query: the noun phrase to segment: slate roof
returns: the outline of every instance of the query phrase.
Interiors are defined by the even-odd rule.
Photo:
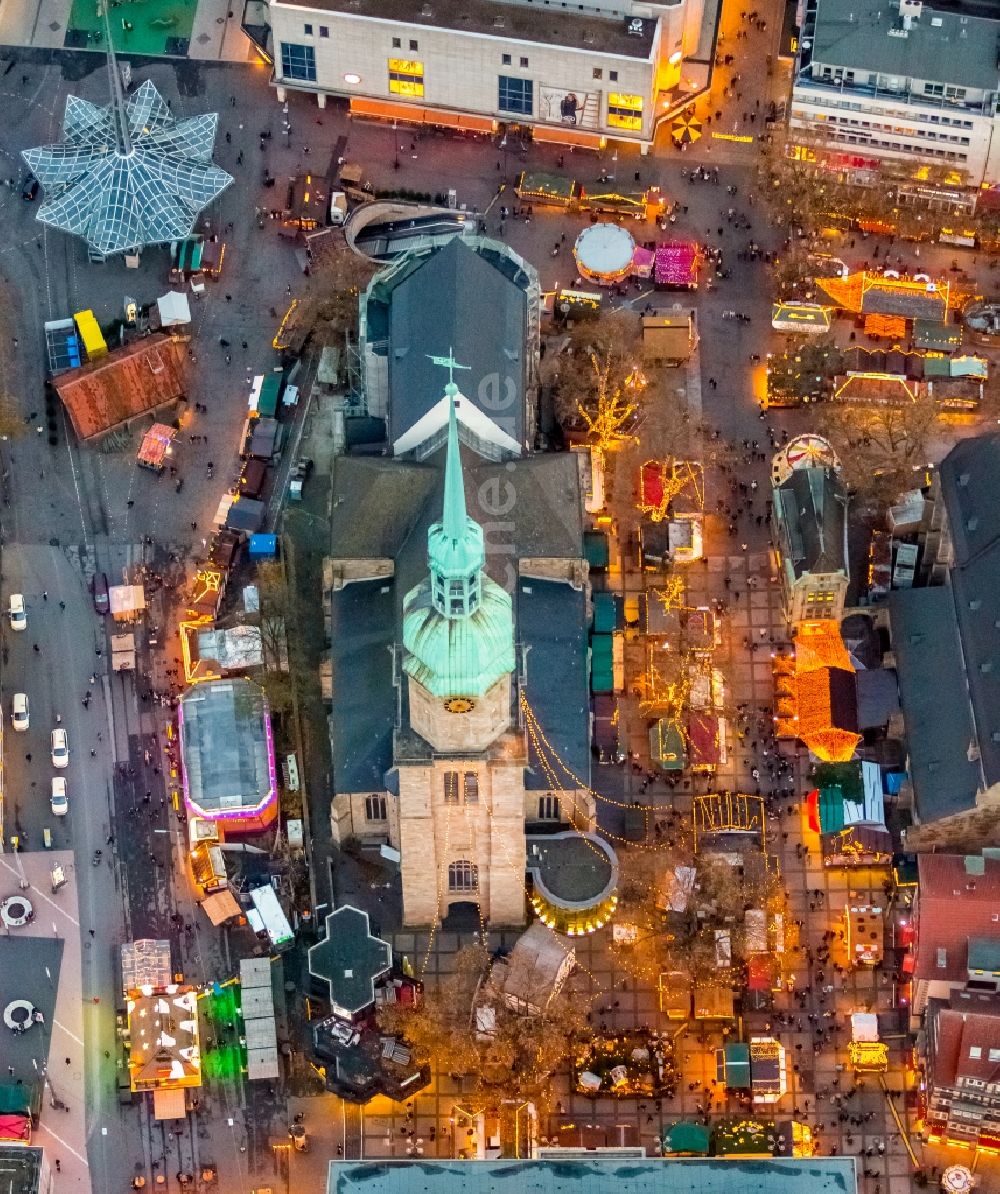
[[[331,913],[325,919],[326,938],[310,947],[308,953],[310,974],[327,987],[332,1004],[353,1015],[373,1005],[375,1000],[375,982],[389,971],[392,959],[391,946],[371,933],[368,913],[346,904]]]
[[[916,939],[914,975],[919,979],[963,982],[967,972],[970,939],[997,936],[1000,929],[995,917],[1000,916],[1000,859],[947,854],[920,854],[918,858],[918,891],[915,909]]]
[[[963,696],[968,689],[952,590],[948,586],[894,591],[888,601],[891,634],[905,720],[910,772],[919,820],[927,822],[974,807],[981,780],[980,766],[968,755],[976,734],[970,704]],[[951,693],[951,699],[942,702],[940,693]]]
[[[588,787],[591,783],[590,721],[587,630],[585,594],[559,582],[522,579],[518,586],[516,601],[517,642],[528,646],[526,665],[526,693],[529,704],[543,732],[565,766]],[[529,769],[524,780],[529,790],[550,791],[551,785],[529,738]],[[556,776],[566,788],[577,784],[565,770]]]
[[[942,461],[939,468],[941,491],[947,512],[955,553],[955,563],[960,566],[966,564],[978,553],[1000,540],[1000,431],[960,440]]]
[[[447,375],[427,355],[445,356],[452,352],[456,361],[469,368],[455,375],[465,397],[521,444],[525,438],[525,401],[529,367],[528,306],[532,278],[524,264],[488,251],[488,244],[472,247],[458,236],[431,252],[416,255],[375,278],[366,295],[367,338],[377,352],[381,335],[387,339],[389,386],[389,443],[395,442],[438,402]]]
[[[784,483],[773,490],[774,512],[782,553],[797,579],[809,573],[847,572],[846,543],[846,490],[834,469],[815,467],[794,470]]]
[[[334,791],[343,792],[383,791],[385,787],[385,774],[392,765],[392,741],[396,710],[391,649],[396,637],[396,584],[391,581],[378,580],[352,583],[331,595],[332,628],[333,704],[331,722]]]
[[[440,486],[441,480],[437,469],[427,464],[415,464],[381,458],[341,456],[335,459],[333,478],[333,506],[331,518],[331,556],[336,559],[365,559],[394,558],[411,533],[430,493]]]

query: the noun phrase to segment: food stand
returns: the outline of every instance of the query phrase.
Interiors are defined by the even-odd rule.
[[[583,230],[577,239],[573,251],[579,273],[583,278],[602,286],[616,285],[631,275],[636,245],[631,235],[626,229],[611,223],[597,223]]]
[[[109,599],[111,615],[115,622],[127,624],[136,622],[140,619],[146,608],[144,589],[142,585],[117,585],[109,587]]]
[[[167,424],[155,423],[148,430],[144,436],[137,454],[137,464],[158,473],[162,473],[166,465],[166,459],[172,454],[172,445],[176,435],[175,429]]]
[[[136,652],[135,637],[133,633],[111,635],[111,656],[112,668],[113,672],[132,671],[136,670]]]

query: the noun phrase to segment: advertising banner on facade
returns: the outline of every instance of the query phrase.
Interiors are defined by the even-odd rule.
[[[600,93],[575,91],[541,85],[539,89],[540,96],[538,118],[543,122],[571,127],[595,129],[600,125]]]

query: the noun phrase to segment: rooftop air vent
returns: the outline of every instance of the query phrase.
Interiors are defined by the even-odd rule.
[[[506,23],[505,17],[502,15],[495,15],[493,19],[493,27],[498,28],[504,28]]]
[[[422,5],[420,12],[422,17],[428,18],[433,16],[433,11],[430,5],[426,3]]]
[[[962,487],[967,487],[971,479],[969,472],[962,472],[958,478],[958,484]]]
[[[970,516],[966,522],[966,530],[972,532],[976,531],[978,527],[978,517],[974,516]]]

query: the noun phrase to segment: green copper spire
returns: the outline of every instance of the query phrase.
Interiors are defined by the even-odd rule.
[[[403,611],[404,670],[431,695],[444,699],[455,697],[479,698],[515,669],[512,597],[485,574],[484,531],[467,513],[457,417],[458,386],[450,379],[458,366],[451,356],[432,360],[450,369],[445,393],[450,404],[442,516],[428,531],[428,559],[430,576],[405,595]]]
[[[455,398],[459,390],[455,382],[449,382],[444,389],[450,401],[449,424],[445,476],[442,526],[445,536],[457,541],[464,536],[468,519],[464,491],[464,481],[459,444]]]
[[[432,585],[432,599],[439,612],[449,618],[469,617],[478,606],[481,595],[481,574],[485,564],[484,536],[481,527],[468,516],[464,491],[464,477],[460,452],[456,406],[457,386],[451,381],[445,386],[450,406],[442,520],[432,525],[428,533],[428,556]]]

